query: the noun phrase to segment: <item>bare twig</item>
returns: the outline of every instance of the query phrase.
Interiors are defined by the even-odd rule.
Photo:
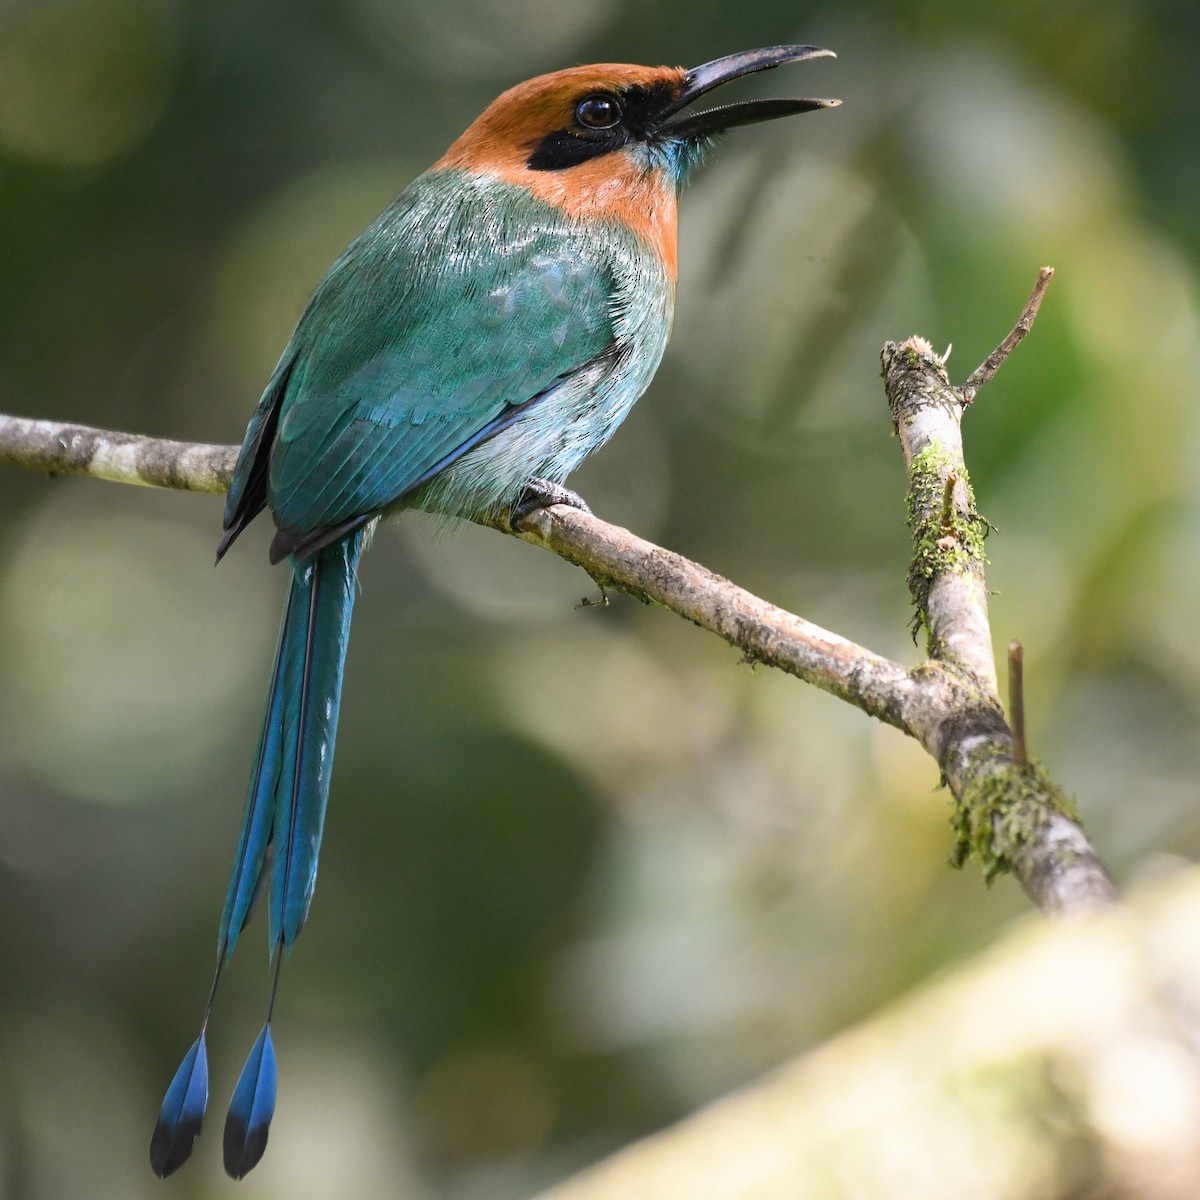
[[[1026,766],[1027,754],[1025,732],[1025,712],[1023,686],[1023,647],[1020,641],[1010,641],[1008,652],[1009,682],[1009,714],[1013,737],[1013,747],[1014,761],[1020,766]]]
[[[1054,274],[1054,267],[1046,266],[1041,268],[1031,294],[1015,326],[996,348],[959,388],[963,406],[968,407],[972,404],[978,391],[992,378],[1009,355],[1031,330],[1046,290]]]
[[[699,564],[575,508],[556,506],[532,512],[520,522],[521,537],[584,569],[600,585],[664,607],[727,640],[749,661],[775,667],[852,703],[886,723],[908,730],[922,689],[914,686],[912,675],[905,667],[755,596]],[[486,524],[503,529],[501,521]]]

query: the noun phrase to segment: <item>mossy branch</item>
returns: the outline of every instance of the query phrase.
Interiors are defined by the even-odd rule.
[[[707,568],[581,511],[561,506],[536,511],[521,521],[519,536],[579,566],[604,585],[668,609],[727,640],[750,660],[781,669],[853,704],[916,738],[934,758],[957,800],[955,861],[978,857],[986,878],[1012,869],[1038,907],[1050,912],[1090,909],[1114,902],[1115,889],[1062,794],[1034,765],[1012,762],[1012,738],[999,703],[987,616],[983,540],[986,525],[976,510],[963,457],[959,421],[968,400],[950,385],[942,363],[923,340],[915,339],[883,350],[885,388],[909,467],[909,517],[916,548],[909,580],[916,607],[915,626],[927,630],[929,660],[912,670],[750,594]],[[190,444],[0,415],[0,462],[57,474],[84,474],[114,481],[211,493],[227,490],[236,447]]]
[[[1022,709],[1017,740],[1005,720],[999,697],[987,602],[985,538],[989,525],[978,511],[965,464],[961,419],[981,388],[1029,332],[1054,270],[1042,268],[1016,326],[960,388],[951,385],[944,361],[922,337],[885,345],[881,355],[885,389],[908,469],[908,513],[915,550],[908,582],[914,605],[914,630],[926,629],[930,673],[941,672],[957,681],[962,699],[917,736],[939,763],[957,802],[953,822],[958,841],[951,861],[958,866],[975,857],[988,880],[1010,869],[1044,911],[1070,911],[1115,903],[1116,892],[1108,873],[1083,834],[1076,811],[1066,795],[1026,753],[1022,695],[1013,697]]]

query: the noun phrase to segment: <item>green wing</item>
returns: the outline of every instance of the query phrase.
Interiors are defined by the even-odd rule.
[[[514,186],[458,172],[442,171],[422,175],[344,253],[318,287],[248,428],[227,503],[225,546],[268,501],[285,539],[281,554],[316,545],[323,531],[339,530],[389,505],[501,425],[511,413],[612,348],[615,278],[601,240],[587,237],[561,213]]]

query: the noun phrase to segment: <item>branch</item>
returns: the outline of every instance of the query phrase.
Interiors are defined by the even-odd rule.
[[[620,591],[644,602],[658,604],[725,639],[751,661],[780,669],[851,703],[884,722],[909,731],[906,710],[914,703],[917,691],[907,668],[757,597],[696,562],[574,508],[557,506],[534,511],[520,523],[521,539],[548,550],[586,571],[602,588]],[[495,528],[503,528],[499,522],[485,522]]]
[[[954,824],[959,840],[952,860],[958,865],[977,857],[987,879],[1011,869],[1035,903],[1046,912],[1083,911],[1115,904],[1118,895],[1107,870],[1082,832],[1073,804],[1040,766],[1015,747],[1000,704],[987,605],[984,541],[988,526],[976,509],[963,454],[961,419],[977,393],[1029,331],[1054,270],[1043,268],[1015,328],[960,389],[950,384],[944,361],[922,337],[884,346],[881,356],[885,389],[908,469],[910,524],[915,544],[909,581],[916,611],[915,626],[927,630],[928,669],[941,668],[963,691],[956,706],[941,712],[935,726],[912,732],[938,762],[957,802]]]
[[[964,407],[970,406],[980,388],[989,382],[1009,355],[1031,330],[1047,288],[1054,275],[1054,267],[1044,266],[1040,271],[1030,296],[1015,326],[1000,344],[960,387]]]
[[[238,450],[235,446],[188,443],[101,430],[85,426],[0,415],[0,464],[27,467],[52,475],[87,475],[115,482],[217,494],[227,492]]]
[[[602,585],[664,607],[723,638],[752,660],[784,671],[850,703],[915,738],[934,758],[957,800],[955,863],[977,856],[987,878],[1011,869],[1037,905],[1047,913],[1087,910],[1116,902],[1116,889],[1079,826],[1070,802],[1035,763],[1017,763],[996,690],[983,568],[984,523],[975,509],[963,456],[959,422],[968,400],[948,382],[943,365],[922,339],[883,350],[885,386],[910,472],[910,518],[916,549],[910,583],[916,607],[916,624],[927,629],[930,660],[911,670],[761,599],[702,566],[579,510],[560,506],[535,511],[520,522],[520,536],[580,567]],[[221,492],[227,487],[237,448],[163,441],[81,427],[0,416],[0,463],[201,492]],[[480,522],[506,531],[497,519]]]
[[[1200,873],[1192,869],[1160,882],[1123,911],[1091,923],[1022,923],[982,954],[910,992],[883,1011],[693,1114],[539,1193],[536,1200],[741,1200],[785,1198],[976,1196],[999,1197],[1094,1196],[1181,1200],[1200,1191],[1200,1138],[1196,1118],[1200,1073],[1191,1032],[1200,1003],[1200,963],[1190,931],[1200,925]]]

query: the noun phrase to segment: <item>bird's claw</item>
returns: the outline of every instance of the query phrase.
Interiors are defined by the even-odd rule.
[[[575,492],[549,480],[535,477],[529,480],[512,506],[509,515],[509,527],[514,532],[518,532],[518,526],[522,520],[536,510],[560,504],[575,508],[590,515],[591,509],[585,500]]]

